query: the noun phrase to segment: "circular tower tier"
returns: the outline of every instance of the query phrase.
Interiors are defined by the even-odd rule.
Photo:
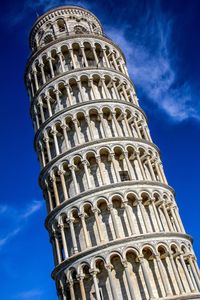
[[[41,166],[39,181],[46,201],[48,213],[45,224],[52,243],[55,267],[51,276],[55,279],[59,300],[109,300],[200,299],[200,275],[192,245],[191,237],[186,234],[180,217],[172,188],[168,185],[161,161],[158,147],[153,144],[148,127],[146,115],[139,106],[134,85],[128,75],[125,58],[120,48],[104,35],[100,22],[93,14],[83,8],[72,6],[65,6],[50,11],[39,18],[34,25],[30,35],[30,45],[33,53],[27,64],[25,79],[31,102],[30,109],[35,131],[34,143]]]

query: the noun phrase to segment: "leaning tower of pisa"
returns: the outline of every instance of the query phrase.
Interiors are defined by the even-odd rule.
[[[60,300],[112,300],[200,299],[200,275],[192,245],[191,237],[186,234],[180,218],[173,190],[167,182],[161,161],[159,149],[153,142],[150,135],[145,113],[139,106],[134,84],[130,79],[127,71],[125,58],[120,48],[104,34],[99,20],[90,12],[80,7],[72,6],[65,6],[51,10],[36,20],[30,35],[30,45],[32,53],[27,65],[25,79],[30,98],[30,109],[35,131],[35,138],[34,142],[41,166],[39,181],[45,198],[48,214],[45,224],[50,236],[53,252],[55,267],[51,275],[56,283],[57,293]]]

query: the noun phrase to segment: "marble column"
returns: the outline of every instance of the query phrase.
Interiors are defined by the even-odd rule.
[[[80,193],[78,184],[75,172],[76,166],[74,165],[69,165],[69,169],[70,169],[72,175],[72,179],[73,181],[74,187],[76,194],[79,194]]]
[[[85,52],[84,47],[85,46],[82,46],[80,47],[83,58],[84,59],[85,67],[88,67],[88,63]]]
[[[47,59],[49,62],[50,70],[51,74],[51,78],[54,78],[55,75],[52,62],[52,57],[48,56]]]
[[[85,174],[87,183],[87,188],[90,189],[92,188],[92,186],[89,172],[88,167],[89,166],[90,166],[89,162],[86,160],[82,160],[82,162],[84,169]]]
[[[80,213],[79,216],[79,217],[81,220],[82,227],[83,231],[84,239],[85,241],[86,249],[90,247],[91,247],[91,243],[89,238],[89,234],[87,229],[85,219],[87,215],[85,214],[87,213],[82,212],[84,213]]]
[[[105,266],[105,267],[108,273],[109,281],[111,288],[111,289],[113,300],[119,300],[117,293],[117,290],[115,285],[113,276],[112,271],[113,268],[112,265],[108,264],[106,265]]]
[[[81,299],[83,300],[87,300],[85,289],[83,279],[86,277],[82,274],[78,275],[77,274],[77,278],[79,282],[81,295]]]
[[[125,260],[123,260],[122,263],[124,267],[125,272],[128,285],[130,294],[131,296],[131,300],[137,300],[137,298],[134,291],[133,284],[132,280],[131,279],[128,267],[128,262]]]
[[[166,296],[168,296],[172,295],[169,284],[168,279],[164,270],[164,269],[161,259],[159,255],[155,255],[156,263],[157,261],[158,268],[162,281],[163,286],[166,293]]]
[[[58,192],[56,180],[56,176],[53,174],[51,174],[50,179],[51,183],[52,181],[53,190],[55,198],[56,206],[59,206],[60,205],[60,201]]]
[[[143,273],[145,281],[147,288],[149,294],[150,300],[155,300],[156,298],[154,296],[153,290],[151,285],[147,269],[145,263],[144,259],[141,255],[139,258],[139,259]]]
[[[132,218],[130,210],[130,206],[128,205],[128,201],[124,201],[123,203],[126,213],[126,214],[128,221],[131,233],[131,235],[134,235],[135,234],[135,230],[133,222],[133,218]]]
[[[95,290],[96,298],[96,300],[102,300],[101,296],[100,295],[99,289],[97,276],[98,272],[96,269],[92,269],[91,268],[90,273],[92,276]]]
[[[62,219],[61,219],[59,223],[58,227],[60,230],[61,236],[63,247],[65,259],[67,259],[69,256],[68,252],[66,239],[64,229],[64,225]]]
[[[66,172],[62,169],[61,168],[58,172],[58,174],[60,177],[62,188],[64,197],[64,201],[68,200],[69,197],[68,194],[66,186],[65,178],[65,174]]]
[[[69,224],[71,237],[72,241],[73,254],[74,254],[78,253],[78,249],[76,237],[74,228],[74,224],[73,224],[75,220],[73,217],[71,217],[67,219],[67,223]]]
[[[121,237],[119,231],[116,219],[115,214],[113,207],[112,203],[111,205],[110,203],[108,206],[109,212],[110,210],[113,225],[116,237],[116,238],[120,238]]]
[[[92,208],[92,211],[94,214],[96,224],[99,237],[100,243],[105,241],[102,228],[101,227],[99,216],[99,212],[100,212],[98,208]]]
[[[74,291],[74,287],[73,280],[69,280],[68,282],[70,294],[71,300],[76,300]]]

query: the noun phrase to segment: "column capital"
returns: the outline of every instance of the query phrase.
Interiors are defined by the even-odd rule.
[[[59,169],[58,171],[58,175],[63,175],[67,172],[63,169]]]
[[[46,94],[44,96],[45,101],[46,100],[51,100],[51,99],[50,95]]]
[[[60,89],[55,88],[54,90],[53,88],[53,92],[58,95],[59,94],[60,94],[62,93],[58,90]]]
[[[73,279],[69,279],[68,278],[67,283],[69,286],[73,286],[74,284]]]
[[[52,173],[50,176],[50,181],[52,182],[56,182],[56,178],[55,174]]]
[[[79,273],[76,277],[78,281],[82,281],[85,277],[85,276],[82,272],[80,275]]]
[[[111,160],[115,157],[115,153],[114,152],[110,152],[109,155],[109,157]]]
[[[68,125],[66,123],[62,122],[60,125],[60,126],[62,129],[66,129]]]
[[[92,207],[91,210],[93,213],[98,213],[99,215],[100,211],[97,207]]]
[[[105,264],[105,268],[109,271],[112,271],[113,267],[114,269],[113,265],[108,263],[109,264]]]
[[[89,123],[90,123],[90,116],[87,114],[86,113],[85,118],[86,122]]]
[[[38,66],[41,68],[45,67],[44,66],[44,63],[43,62],[39,62]]]
[[[123,112],[120,114],[120,116],[122,119],[126,119],[124,118],[127,117],[127,113]]]
[[[143,202],[143,198],[139,197],[138,196],[137,201],[138,203],[142,203]]]
[[[99,272],[100,271],[96,268],[91,268],[89,271],[90,274],[94,276],[96,276]]]
[[[39,98],[37,104],[39,106],[43,106],[43,102],[41,98]]]
[[[121,261],[123,266],[125,267],[123,268],[128,268],[128,261],[126,259],[122,259],[122,261]]]
[[[35,66],[33,64],[32,69],[32,73],[35,74],[37,73],[37,70]]]
[[[128,199],[124,199],[126,200],[123,200],[122,205],[123,203],[124,207],[128,205]]]
[[[50,60],[52,61],[53,59],[48,52],[47,56],[47,60],[51,61]]]
[[[154,256],[153,257],[158,261],[162,260],[161,259],[159,254],[157,253],[152,255]]]
[[[155,204],[155,199],[156,198],[152,197],[148,199],[149,203],[153,204],[152,203],[154,202]]]
[[[72,120],[72,122],[77,124],[78,126],[79,124],[79,122],[77,118],[75,117],[73,117]]]
[[[73,164],[69,164],[68,166],[70,170],[74,170],[74,171],[78,168]]]
[[[103,118],[103,112],[101,111],[99,111],[98,114],[100,117],[101,118]]]
[[[165,205],[165,203],[163,199],[160,199],[159,201],[159,205],[160,207],[164,207]]]
[[[60,49],[56,51],[56,54],[63,57],[63,55]]]
[[[138,150],[135,151],[136,156],[140,156],[140,151]]]
[[[138,255],[138,257],[137,257],[139,262],[142,263],[144,263],[144,256],[142,255]]]
[[[124,157],[127,157],[128,159],[128,151],[123,151]]]
[[[70,87],[69,82],[66,81],[64,84],[65,87],[68,88]]]
[[[65,229],[64,228],[64,224],[63,223],[60,223],[56,226],[61,230]]]
[[[113,205],[114,204],[110,203],[107,205],[108,209],[109,210],[111,210],[109,211],[113,210]]]
[[[194,254],[190,253],[188,255],[189,260],[190,258],[191,260],[196,262],[197,260],[197,259]]]
[[[56,136],[58,133],[59,132],[55,129],[53,129],[50,131],[53,136]]]
[[[100,155],[96,155],[95,157],[97,162],[100,162],[101,160],[101,156]]]
[[[83,165],[89,166],[90,165],[87,159],[82,159],[81,161]]]
[[[74,223],[75,219],[75,218],[71,216],[67,218],[66,219],[67,223]]]
[[[87,216],[88,215],[84,212],[82,212],[78,214],[79,218],[81,219],[85,219]]]
[[[49,142],[49,137],[48,136],[44,136],[43,139],[44,142]]]

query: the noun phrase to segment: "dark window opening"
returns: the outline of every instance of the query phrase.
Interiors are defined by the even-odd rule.
[[[121,181],[129,181],[130,179],[128,172],[129,171],[119,171],[119,176],[120,174]]]
[[[64,20],[58,20],[57,24],[58,26],[59,32],[64,32],[65,30],[65,25]]]
[[[47,44],[53,41],[53,38],[51,34],[49,34],[45,36],[44,39],[44,43]]]

